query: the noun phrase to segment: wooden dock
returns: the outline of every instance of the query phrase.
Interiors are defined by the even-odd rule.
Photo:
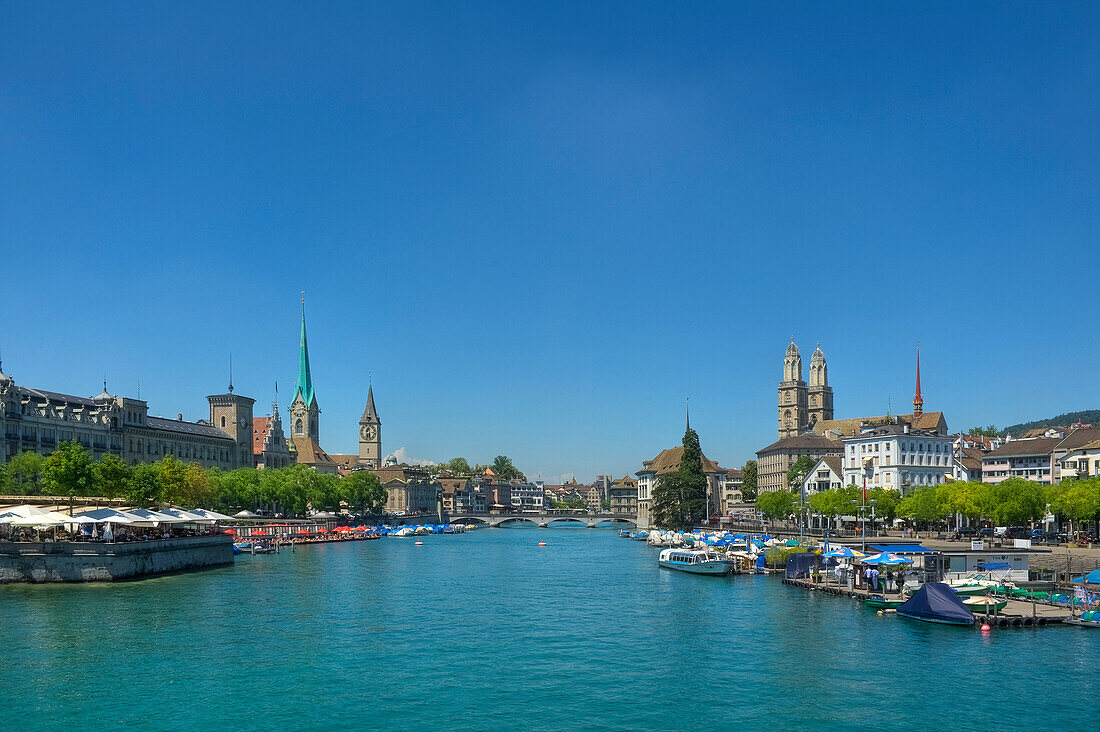
[[[1010,599],[1003,610],[990,614],[974,612],[975,620],[980,624],[987,624],[993,627],[1038,627],[1050,625],[1057,625],[1070,618],[1071,614],[1067,608],[1041,603],[1035,603]],[[785,584],[808,590],[854,598],[864,603],[872,594],[879,595],[883,593],[873,593],[863,589],[850,589],[846,586],[833,583],[816,582],[806,579],[784,579]],[[885,593],[886,598],[898,598],[897,593]]]

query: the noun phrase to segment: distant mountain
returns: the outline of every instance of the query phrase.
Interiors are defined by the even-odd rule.
[[[1032,421],[1009,426],[1002,430],[1002,434],[1006,432],[1014,437],[1018,437],[1030,430],[1038,428],[1053,426],[1068,426],[1080,422],[1096,426],[1100,424],[1100,410],[1086,410],[1067,413],[1050,418]]]

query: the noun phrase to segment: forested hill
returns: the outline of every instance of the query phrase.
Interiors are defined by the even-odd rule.
[[[1002,432],[1006,432],[1014,437],[1018,437],[1032,429],[1056,425],[1067,426],[1080,422],[1087,424],[1100,425],[1100,410],[1085,410],[1062,414],[1054,417],[1017,424],[1006,427]]]

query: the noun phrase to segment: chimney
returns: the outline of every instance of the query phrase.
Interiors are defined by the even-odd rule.
[[[903,423],[903,432],[904,434],[908,434],[910,430],[910,426],[908,422]]]

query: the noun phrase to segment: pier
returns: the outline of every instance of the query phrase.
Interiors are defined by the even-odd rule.
[[[989,614],[974,612],[976,622],[994,627],[1034,627],[1060,624],[1071,617],[1072,613],[1064,607],[1042,603],[1010,599],[1004,609]],[[834,595],[853,598],[864,603],[872,595],[881,595],[864,589],[850,589],[845,585],[840,585],[801,579],[784,578],[782,583],[812,591],[818,591]]]

